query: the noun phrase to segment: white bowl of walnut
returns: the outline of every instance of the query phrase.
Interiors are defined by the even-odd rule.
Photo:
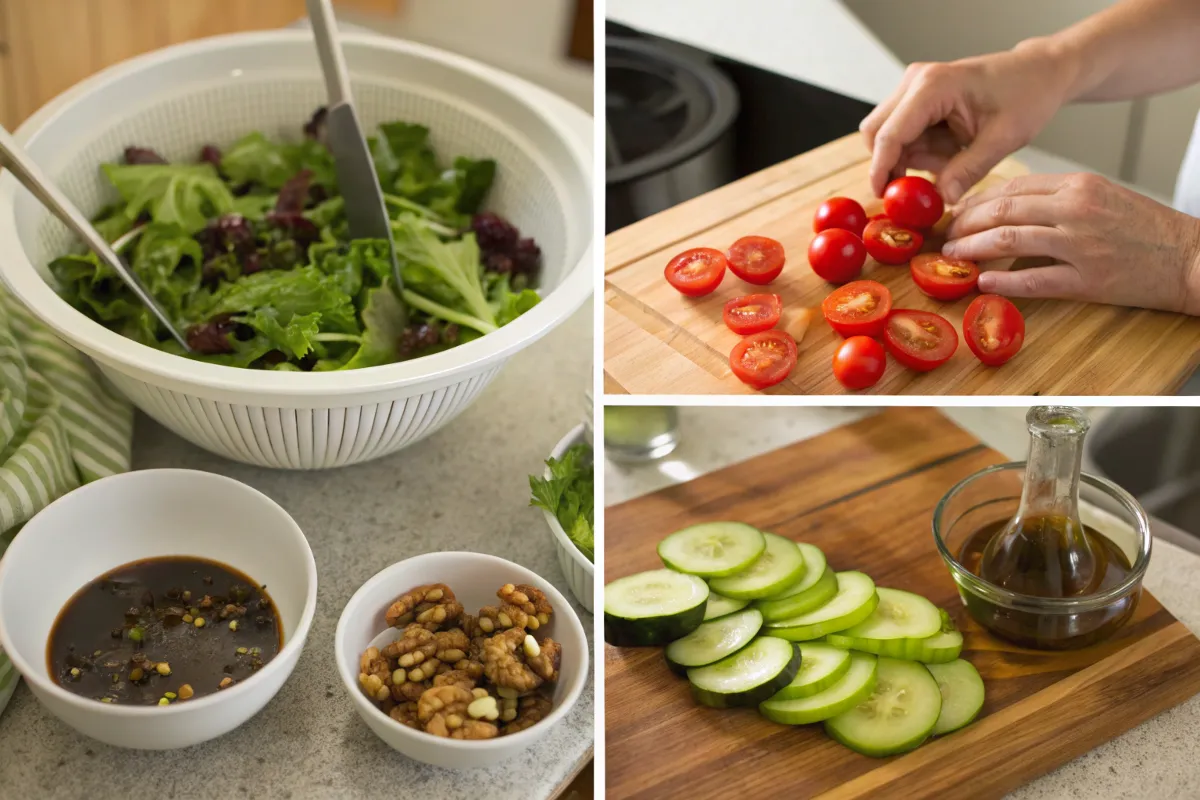
[[[524,567],[491,555],[466,552],[436,552],[404,560],[377,573],[354,594],[342,612],[335,635],[335,652],[339,674],[360,718],[390,747],[418,761],[446,768],[484,767],[505,761],[546,735],[573,707],[587,681],[589,662],[585,631],[566,598],[547,581]]]

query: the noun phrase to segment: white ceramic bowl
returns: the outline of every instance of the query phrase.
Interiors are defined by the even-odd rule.
[[[581,605],[589,612],[593,612],[594,574],[594,564],[584,556],[571,541],[554,515],[543,509],[543,513],[557,547],[558,560],[572,593]],[[587,444],[585,424],[581,424],[572,430],[557,444],[550,456],[558,460],[571,447],[576,444]],[[544,471],[544,477],[549,477],[549,468]]]
[[[587,682],[589,666],[588,647],[584,629],[565,598],[553,586],[532,571],[496,556],[466,552],[436,552],[417,556],[392,565],[373,576],[352,596],[342,613],[335,634],[335,656],[342,683],[360,717],[377,736],[395,750],[418,761],[445,768],[470,768],[483,767],[506,761],[548,734],[574,705]],[[360,656],[378,635],[387,629],[385,611],[400,594],[418,585],[435,582],[446,583],[469,612],[496,603],[495,591],[505,583],[526,583],[542,590],[555,610],[549,624],[538,630],[538,638],[546,634],[562,644],[560,677],[554,688],[553,709],[547,718],[519,733],[487,740],[472,741],[441,738],[405,726],[386,715],[363,694],[358,682]]]
[[[561,323],[592,294],[591,118],[518,79],[465,58],[422,45],[374,35],[342,35],[359,115],[368,131],[384,120],[402,119],[429,125],[433,144],[444,159],[457,154],[493,157],[500,166],[487,206],[511,219],[526,235],[535,236],[543,250],[542,303],[501,330],[436,355],[381,367],[324,374],[242,370],[176,357],[125,338],[72,309],[48,284],[47,262],[76,246],[72,237],[7,173],[0,174],[0,279],[54,332],[94,359],[103,373],[144,412],[193,443],[229,458],[266,467],[319,468],[356,463],[394,452],[434,432],[473,401],[510,357]],[[151,146],[171,160],[194,160],[204,142],[224,146],[254,129],[272,137],[299,137],[299,127],[327,99],[310,33],[305,31],[271,31],[222,36],[174,46],[126,61],[85,80],[30,117],[15,133],[30,155],[85,213],[94,213],[115,197],[98,169],[132,143]]]
[[[0,561],[0,644],[43,706],[77,731],[110,745],[141,749],[169,749],[194,745],[232,731],[262,709],[288,679],[305,644],[316,606],[317,580],[315,562],[304,535],[286,511],[259,491],[228,478],[200,471],[165,469],[124,473],[86,485],[53,502],[25,526]],[[165,707],[106,704],[68,692],[51,679],[46,662],[47,641],[58,613],[79,588],[114,568],[143,558],[188,554],[228,564],[267,586],[283,622],[284,646],[257,674],[229,689]]]

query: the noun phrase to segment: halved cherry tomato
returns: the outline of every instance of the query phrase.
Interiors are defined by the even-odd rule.
[[[867,253],[876,260],[884,264],[899,265],[907,262],[918,253],[924,241],[922,234],[896,224],[891,219],[885,218],[870,222],[866,227],[863,234],[863,240]]]
[[[813,229],[816,233],[829,229],[841,229],[849,231],[861,237],[863,230],[867,223],[866,213],[861,205],[853,199],[842,197],[834,197],[826,200],[819,206],[814,218]]]
[[[810,243],[808,251],[808,260],[814,272],[820,277],[829,282],[839,284],[851,281],[859,275],[866,259],[867,251],[862,240],[855,234],[849,231],[834,228],[823,231],[817,234]]]
[[[888,351],[902,365],[918,371],[929,371],[946,362],[957,349],[958,338],[953,326],[941,316],[928,312],[913,310],[895,310],[888,319],[883,338]]]
[[[743,382],[757,389],[762,389],[780,383],[789,375],[797,362],[798,350],[794,339],[783,331],[769,330],[743,338],[733,349],[730,355],[730,366],[735,375]]]
[[[881,336],[892,307],[892,294],[884,285],[872,280],[858,280],[844,285],[832,292],[822,303],[823,315],[832,328],[844,337],[863,335],[868,336]]]
[[[894,222],[905,227],[921,230],[932,228],[941,218],[944,210],[944,202],[935,185],[926,179],[918,176],[905,176],[892,181],[886,187],[883,199],[885,212]]]
[[[733,332],[744,335],[752,334],[771,329],[778,323],[782,310],[782,298],[775,294],[753,294],[732,299],[724,305],[723,314],[724,322]]]
[[[773,239],[761,236],[747,236],[734,241],[727,254],[729,268],[736,276],[749,283],[757,285],[765,285],[774,280],[783,270],[785,262],[785,252],[781,244]]]
[[[999,366],[1013,357],[1022,348],[1025,332],[1025,322],[1021,313],[1011,301],[998,295],[980,295],[968,307],[964,316],[963,333],[969,348],[982,363],[991,366]]]
[[[724,277],[728,261],[723,253],[712,248],[695,248],[683,252],[673,257],[664,270],[666,279],[676,290],[689,297],[698,297],[706,295],[715,290]]]
[[[833,372],[836,379],[845,387],[852,390],[864,389],[874,385],[883,375],[886,364],[885,350],[879,342],[867,336],[852,336],[844,341],[835,354],[833,360]]]
[[[975,289],[979,275],[978,266],[972,261],[944,256],[939,253],[923,253],[914,257],[911,262],[910,269],[913,280],[919,289],[927,295],[937,300],[948,301],[956,300],[965,296]]]

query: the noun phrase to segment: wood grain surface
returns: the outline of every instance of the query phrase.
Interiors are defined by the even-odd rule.
[[[687,682],[669,672],[660,648],[605,648],[607,797],[616,798],[698,798],[740,796],[859,798],[994,798],[1060,765],[1200,691],[1200,641],[1145,591],[1132,620],[1108,642],[1066,654],[1026,650],[993,638],[968,619],[934,544],[929,525],[933,507],[950,486],[977,470],[1006,460],[929,408],[896,408],[843,428],[606,510],[605,581],[660,566],[654,546],[667,533],[699,521],[733,519],[821,547],[834,570],[861,569],[882,585],[918,592],[950,611],[966,637],[963,656],[977,667],[986,684],[987,700],[980,717],[968,727],[901,756],[881,760],[861,756],[827,738],[819,726],[789,727],[768,722],[751,709],[717,710],[698,706],[691,698]]]
[[[117,62],[148,51],[197,38],[233,32],[279,28],[306,17],[305,0],[0,0],[0,123],[12,129],[43,104],[86,77]],[[403,10],[402,0],[334,0],[338,12],[345,10],[375,16],[395,16]]]
[[[789,256],[786,268],[768,290],[780,294],[789,313],[811,320],[799,344],[800,360],[788,379],[765,392],[776,394],[841,394],[846,391],[832,376],[830,364],[839,338],[823,321],[818,306],[833,287],[817,277],[806,263],[812,217],[821,201],[837,194],[858,199],[872,215],[882,209],[868,185],[868,153],[857,134],[831,143],[614,232],[606,238],[604,343],[606,384],[612,391],[636,394],[751,394],[755,391],[734,378],[727,357],[739,337],[723,325],[720,312],[727,299],[760,290],[728,274],[716,292],[700,300],[685,298],[664,282],[663,269],[672,255],[694,246],[724,248],[743,235],[757,234],[779,239]],[[1170,313],[1049,300],[1016,300],[1028,323],[1023,351],[1000,369],[983,366],[962,342],[951,360],[931,373],[915,373],[890,360],[883,379],[868,392],[929,394],[1124,395],[1171,393],[1178,389],[1200,362],[1200,320]],[[927,298],[913,284],[907,266],[888,267],[869,259],[863,276],[886,284],[893,293],[895,308],[912,308],[942,313],[961,333],[962,315],[973,296],[949,304]],[[978,188],[995,186],[1026,172],[1016,161],[1006,160]],[[1006,260],[981,265],[986,269],[1008,269],[1013,262]]]

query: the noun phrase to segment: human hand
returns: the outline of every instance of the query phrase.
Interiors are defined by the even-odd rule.
[[[872,153],[870,180],[876,195],[881,197],[887,183],[911,168],[937,173],[938,187],[947,204],[955,203],[1002,159],[1031,141],[1066,100],[1072,69],[1071,61],[1039,40],[1029,40],[1010,51],[946,63],[912,64],[897,89],[862,121],[860,128]]]
[[[1015,297],[1059,298],[1164,310],[1200,315],[1200,221],[1091,173],[1073,174],[1025,176],[967,198],[960,204],[946,233],[945,255],[977,261],[1005,258],[1050,257],[1053,265],[1014,271],[985,271],[979,276],[979,291]]]

